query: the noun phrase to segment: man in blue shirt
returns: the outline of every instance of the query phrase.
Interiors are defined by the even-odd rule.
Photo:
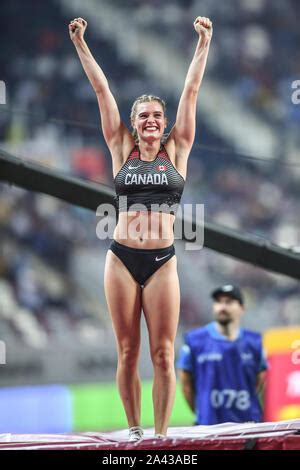
[[[207,325],[190,331],[185,334],[185,342],[181,349],[177,366],[184,396],[190,407],[197,417],[196,424],[206,425],[233,422],[262,421],[262,411],[258,397],[259,392],[263,386],[267,367],[260,334],[240,327],[241,318],[245,310],[243,296],[239,286],[225,285],[213,291],[211,295],[213,299],[213,309],[215,320]]]

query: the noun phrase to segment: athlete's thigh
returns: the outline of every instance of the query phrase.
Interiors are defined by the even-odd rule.
[[[144,287],[142,295],[142,306],[148,328],[151,354],[161,347],[174,342],[176,335],[178,325],[180,305],[180,293],[178,276],[177,271],[177,260],[175,255],[172,258],[154,273]]]
[[[106,258],[104,277],[104,288],[109,311],[111,315],[116,336],[119,341],[130,338],[134,341],[139,339],[140,331],[141,305],[141,287],[134,280],[121,260],[109,249]]]

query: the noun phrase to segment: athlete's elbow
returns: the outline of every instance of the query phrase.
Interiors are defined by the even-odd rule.
[[[105,78],[105,81],[101,80],[97,80],[93,82],[92,81],[92,86],[98,98],[99,96],[100,98],[104,96],[110,91],[108,82]]]
[[[102,84],[96,83],[97,84],[92,84],[94,91],[97,97],[101,99],[104,95],[107,90],[107,88],[106,86]]]
[[[195,99],[197,97],[199,90],[199,84],[195,82],[187,82],[185,85],[185,94]]]

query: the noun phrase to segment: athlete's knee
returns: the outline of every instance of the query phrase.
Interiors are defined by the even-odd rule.
[[[136,367],[139,357],[139,353],[140,349],[139,344],[128,341],[124,341],[119,343],[118,348],[118,361],[119,365],[120,365],[127,368],[132,369]]]
[[[165,342],[157,347],[151,354],[152,361],[154,367],[159,368],[165,372],[169,372],[173,370],[174,368],[174,347],[173,343],[169,342]]]

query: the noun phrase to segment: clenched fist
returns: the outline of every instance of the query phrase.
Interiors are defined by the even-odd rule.
[[[87,21],[82,18],[75,18],[74,20],[70,21],[69,26],[69,31],[70,37],[73,42],[75,42],[78,40],[82,40],[84,35],[84,33],[87,27]]]
[[[201,48],[205,49],[210,41],[212,36],[213,31],[212,24],[211,20],[208,18],[199,16],[195,19],[194,23],[194,27],[196,31],[201,39]]]

